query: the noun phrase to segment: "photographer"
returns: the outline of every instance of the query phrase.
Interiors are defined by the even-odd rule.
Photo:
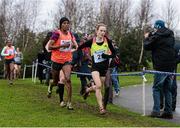
[[[174,35],[173,31],[165,27],[165,22],[161,20],[157,20],[154,25],[155,30],[154,33],[145,33],[144,36],[145,36],[144,45],[145,50],[150,50],[152,53],[152,61],[154,70],[166,72],[174,72],[175,68],[175,53],[174,46],[175,42]],[[171,89],[173,80],[173,76],[164,74],[155,74],[154,77],[154,81],[152,89],[153,89],[153,98],[154,102],[153,111],[152,111],[150,116],[153,117],[158,117],[162,118],[171,119],[173,118],[172,109],[172,98]],[[162,91],[165,97],[165,106],[164,111],[160,116],[160,94]]]

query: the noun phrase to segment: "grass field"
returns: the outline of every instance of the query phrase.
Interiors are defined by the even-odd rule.
[[[33,84],[30,79],[22,80],[17,80],[13,86],[9,87],[6,80],[0,80],[0,127],[13,126],[20,127],[24,126],[25,127],[69,127],[97,127],[102,126],[115,127],[113,126],[120,127],[136,126],[139,127],[149,127],[180,126],[180,125],[176,124],[166,121],[158,119],[153,119],[148,117],[144,117],[139,114],[128,111],[127,109],[118,107],[114,105],[108,105],[108,113],[105,115],[99,115],[96,100],[93,93],[87,100],[83,100],[83,98],[79,95],[79,91],[80,85],[79,81],[74,74],[72,78],[73,88],[73,104],[75,110],[71,111],[64,108],[60,108],[58,104],[58,98],[55,93],[55,89],[53,90],[53,94],[51,99],[46,98],[47,86],[41,85],[39,83]],[[138,80],[141,84],[141,78],[135,77],[125,77],[120,81],[123,86],[131,85],[129,83],[138,84]]]

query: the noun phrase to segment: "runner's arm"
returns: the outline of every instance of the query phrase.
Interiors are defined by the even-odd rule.
[[[49,40],[49,44],[48,49],[51,50],[56,50],[60,48],[60,45],[56,46],[54,46],[55,41],[53,40]]]
[[[9,54],[7,53],[5,53],[6,47],[5,47],[2,49],[1,56],[9,56]]]
[[[84,43],[78,47],[78,50],[80,50],[86,47],[87,47],[91,48],[93,40],[91,40],[93,39],[89,40]]]
[[[102,57],[107,59],[109,58],[113,58],[117,55],[116,54],[115,50],[112,44],[112,41],[108,39],[107,38],[109,48],[111,52],[111,55],[106,54],[102,54]]]

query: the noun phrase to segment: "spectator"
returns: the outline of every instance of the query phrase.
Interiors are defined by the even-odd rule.
[[[81,50],[79,50],[80,61],[79,62],[79,69],[78,71],[82,73],[91,73],[90,65],[92,60],[91,61],[90,49],[88,48],[84,48]],[[85,92],[85,89],[88,83],[87,80],[87,78],[90,82],[92,78],[90,75],[78,75],[79,79],[80,77],[81,85],[81,89],[80,93],[82,96]],[[82,40],[80,45],[82,45],[86,40],[87,42],[87,39],[83,39],[85,40]],[[86,95],[84,95],[84,99],[86,99]]]
[[[165,27],[165,22],[161,20],[157,20],[154,25],[154,27],[156,31],[152,33],[153,32],[150,33],[148,32],[144,34],[145,38],[144,42],[144,46],[145,50],[150,50],[152,53],[152,58],[153,66],[154,70],[168,72],[174,72],[175,68],[175,53],[174,46],[175,42],[174,35],[173,31]],[[157,117],[171,119],[173,118],[172,109],[172,98],[171,89],[173,80],[173,76],[164,74],[155,74],[154,77],[154,83],[152,88],[153,90],[153,96],[154,104],[153,109],[150,116],[153,117]],[[162,91],[165,97],[165,106],[164,110],[162,114],[160,114],[160,95],[161,91]]]
[[[45,83],[43,81],[45,78],[45,71],[46,67],[42,65],[38,65],[38,69],[37,74],[41,84]],[[44,64],[46,64],[44,51],[42,49],[39,53],[38,51],[37,57],[38,59],[38,63],[46,65]]]
[[[177,84],[176,75],[175,75],[173,80],[173,84],[171,92],[172,94],[172,111],[175,111],[176,107],[177,93]],[[180,62],[180,43],[177,41],[176,40],[175,47],[174,45],[176,56],[176,60],[175,73],[177,73],[178,62],[179,64]],[[161,96],[160,99],[161,97],[160,106],[162,110],[164,107],[164,97],[163,93],[161,93]]]
[[[120,88],[119,77],[115,75],[112,75],[111,79],[112,77],[112,84],[114,88],[115,94],[115,96],[118,96],[120,91]],[[117,54],[116,58],[112,60],[111,64],[112,62],[112,67],[111,65],[112,69],[112,74],[118,74],[119,63],[120,63],[119,59],[118,54]],[[113,40],[113,45],[116,52],[116,54],[119,50],[119,49],[115,42]]]
[[[46,69],[45,80],[46,78],[45,84],[48,86],[50,84],[51,72],[50,74],[51,69],[49,68],[51,66],[51,52],[49,51],[47,51],[46,46],[48,42],[49,41],[51,36],[52,36],[52,32],[48,32],[44,40],[43,41],[43,49],[45,57],[46,65],[49,66],[48,68],[47,66]]]

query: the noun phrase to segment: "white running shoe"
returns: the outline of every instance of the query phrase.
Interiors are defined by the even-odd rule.
[[[73,110],[73,108],[71,102],[68,102],[67,105],[67,109],[69,110]]]
[[[63,101],[61,102],[60,103],[60,107],[65,107],[66,105],[67,104]]]

